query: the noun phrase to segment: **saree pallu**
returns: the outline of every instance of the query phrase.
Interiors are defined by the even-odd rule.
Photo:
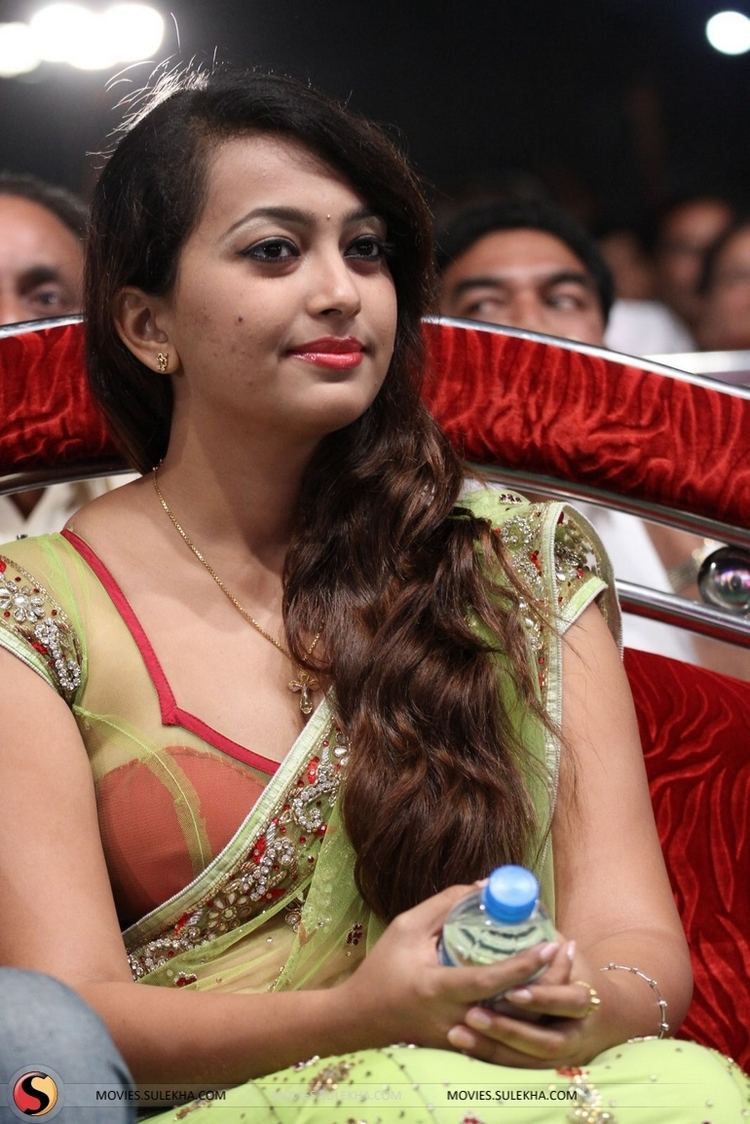
[[[340,817],[349,748],[329,691],[280,767],[224,737],[178,706],[149,640],[105,566],[75,533],[12,544],[0,560],[0,642],[47,680],[69,702],[88,752],[97,795],[102,841],[134,979],[142,985],[246,993],[334,986],[353,971],[384,928],[363,902],[354,882],[354,855]],[[729,1060],[688,1043],[644,1040],[609,1050],[582,1070],[530,1071],[486,1065],[455,1053],[399,1045],[331,1058],[300,1058],[297,1066],[222,1092],[223,1099],[181,1105],[155,1118],[160,1121],[234,1122],[435,1122],[548,1121],[738,1121],[748,1109],[745,1079]],[[544,705],[555,726],[561,722],[561,635],[595,598],[618,638],[619,618],[607,558],[589,525],[563,504],[529,504],[514,495],[477,487],[459,505],[499,526],[507,555],[544,619],[557,624],[545,628],[532,613],[527,618],[529,648]],[[526,780],[539,827],[536,849],[524,858],[540,878],[543,899],[554,916],[554,868],[549,829],[557,792],[561,744],[551,731],[519,709],[514,716],[527,753]],[[498,690],[510,690],[498,655]],[[138,829],[132,828],[132,806],[138,806]]]

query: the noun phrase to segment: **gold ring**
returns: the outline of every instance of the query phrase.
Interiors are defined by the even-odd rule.
[[[581,980],[572,981],[575,985],[586,989],[589,994],[589,1006],[583,1013],[583,1017],[587,1017],[601,1005],[601,1000],[596,989],[591,984],[586,981]]]

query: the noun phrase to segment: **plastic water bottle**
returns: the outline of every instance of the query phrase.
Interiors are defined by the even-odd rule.
[[[441,963],[448,966],[486,965],[514,955],[541,943],[555,941],[558,936],[547,912],[539,901],[539,884],[533,873],[522,866],[506,865],[495,869],[483,887],[468,895],[455,906],[446,919],[438,947],[438,953]],[[537,1016],[507,1002],[501,994],[485,1000],[482,1004],[500,1013],[536,1022]],[[528,979],[513,986],[521,987],[535,979],[547,968],[542,965]]]

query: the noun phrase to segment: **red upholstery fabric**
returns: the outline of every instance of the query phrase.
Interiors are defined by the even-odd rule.
[[[519,468],[595,484],[616,493],[664,503],[745,527],[750,521],[750,400],[653,374],[620,361],[580,353],[550,344],[483,331],[426,324],[430,374],[423,393],[430,409],[467,460]]]
[[[657,825],[678,908],[690,944],[695,982],[694,998],[680,1035],[719,1049],[750,1071],[750,1023],[747,1018],[750,971],[750,758],[748,732],[750,725],[750,684],[665,658],[637,651],[625,651],[625,662],[636,706]]]
[[[84,374],[83,329],[79,324],[0,338],[0,414],[2,439],[0,443],[0,474],[27,468],[39,469],[111,459],[117,455],[108,434],[104,420],[92,401]]]
[[[470,460],[513,467],[534,467],[537,471],[596,484],[622,494],[660,501],[744,526],[750,523],[750,400],[657,376],[621,362],[587,355],[548,344],[483,331],[428,324],[424,328],[428,349],[428,372],[423,395],[460,452]],[[83,374],[83,326],[75,325],[0,338],[0,473],[102,459],[115,455],[103,421],[91,400]]]

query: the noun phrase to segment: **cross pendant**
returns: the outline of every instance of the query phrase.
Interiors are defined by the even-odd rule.
[[[297,676],[287,684],[290,691],[300,694],[300,700],[299,704],[301,713],[307,718],[312,712],[313,708],[311,693],[318,688],[318,681],[305,670],[297,669]]]

